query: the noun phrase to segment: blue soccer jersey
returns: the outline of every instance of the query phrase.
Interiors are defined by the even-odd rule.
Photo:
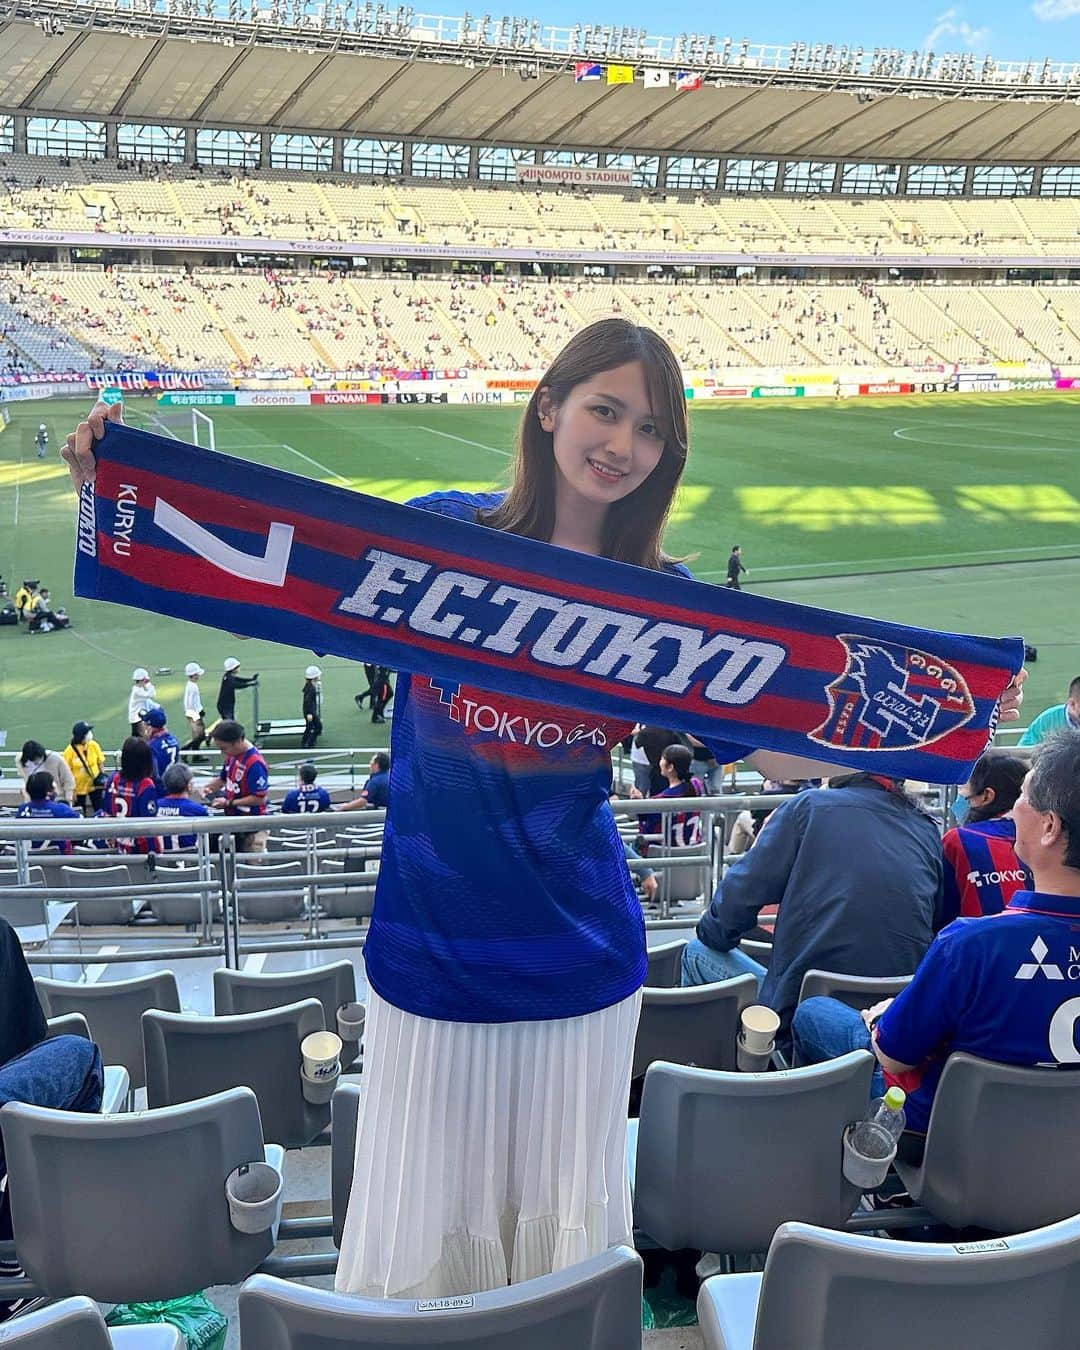
[[[643,984],[646,966],[643,920],[608,799],[611,749],[631,728],[614,719],[501,695],[451,681],[404,675],[398,681],[392,730],[390,802],[370,933],[365,948],[368,979],[380,997],[413,1014],[440,1020],[490,1023],[564,1018],[587,1014],[625,999]],[[445,492],[411,503],[468,521],[499,498]]]
[[[157,799],[156,814],[159,819],[206,817],[211,814],[208,808],[201,803],[194,801],[185,795],[164,795]],[[162,851],[169,852],[194,848],[196,844],[196,836],[192,834],[162,835]]]
[[[1076,1023],[1080,1014],[1080,898],[1021,891],[1013,895],[1003,913],[985,918],[960,918],[941,931],[925,955],[911,984],[896,998],[877,1023],[877,1042],[882,1052],[899,1063],[916,1066],[912,1072],[884,1077],[907,1091],[907,1128],[920,1132],[927,1130],[933,1098],[946,1060],[951,1053],[961,1051],[993,1061],[1026,1066],[1080,1065]]]
[[[59,819],[82,819],[81,814],[66,803],[54,800],[35,801],[22,802],[16,811],[16,818],[40,821]],[[67,840],[49,841],[36,840],[32,843],[31,848],[37,850],[55,845],[59,853],[67,855],[73,853],[73,844]]]
[[[316,784],[303,784],[285,794],[281,810],[285,813],[320,813],[330,811],[332,806],[328,792]]]
[[[119,772],[115,772],[106,785],[101,814],[114,817],[145,817],[157,815],[157,788],[152,778],[135,781],[122,778]],[[135,838],[116,838],[110,841],[119,851],[140,853],[155,852],[160,848],[160,840],[147,836]]]
[[[227,758],[220,777],[223,783],[223,794],[226,799],[226,812],[232,814],[261,815],[266,813],[265,797],[269,787],[269,776],[267,764],[256,747],[250,746],[242,755]],[[248,796],[258,796],[262,799],[254,805],[239,807],[232,806],[233,801]]]
[[[148,739],[147,743],[150,749],[154,766],[154,777],[160,782],[167,768],[179,760],[180,748],[178,740],[171,732],[166,731],[159,735],[151,735]]]

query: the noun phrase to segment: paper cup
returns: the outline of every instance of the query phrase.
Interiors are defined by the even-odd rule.
[[[771,1053],[780,1023],[780,1017],[771,1009],[761,1005],[753,1005],[744,1009],[741,1014],[742,1035],[741,1039],[747,1051],[753,1054]]]
[[[863,1191],[872,1190],[884,1182],[897,1150],[896,1140],[881,1126],[869,1121],[863,1121],[847,1127],[843,1137],[843,1172],[847,1181]]]
[[[352,1002],[341,1005],[337,1011],[337,1022],[338,1034],[344,1042],[358,1043],[362,1039],[366,1016],[366,1008],[362,1003]]]
[[[335,1076],[340,1070],[339,1058],[342,1050],[342,1039],[334,1032],[322,1031],[310,1034],[303,1039],[300,1047],[303,1060],[303,1072],[306,1077],[313,1080]]]
[[[340,1063],[335,1062],[333,1073],[317,1078],[310,1078],[305,1072],[301,1072],[302,1095],[309,1104],[322,1105],[329,1101],[337,1087],[341,1069]]]
[[[232,1225],[237,1231],[248,1234],[256,1234],[271,1228],[275,1220],[283,1185],[283,1178],[275,1168],[264,1162],[251,1162],[236,1168],[226,1179],[225,1187]]]

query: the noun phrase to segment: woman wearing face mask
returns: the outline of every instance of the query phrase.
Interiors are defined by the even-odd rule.
[[[961,786],[951,809],[957,824],[943,836],[945,924],[958,917],[977,917],[1001,912],[1015,891],[1031,887],[1030,877],[1014,852],[1015,826],[1010,813],[1020,793],[1029,764],[1024,758],[1001,750],[989,750],[978,760],[967,783]]]
[[[55,786],[57,799],[71,805],[74,799],[75,781],[72,771],[60,753],[47,750],[41,743],[29,739],[23,745],[16,762],[23,785],[23,800],[28,800],[25,786],[28,778],[35,772],[44,771],[52,775]]]

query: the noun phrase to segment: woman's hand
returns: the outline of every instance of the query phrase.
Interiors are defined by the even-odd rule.
[[[1020,719],[1020,710],[1024,697],[1022,686],[1027,679],[1029,674],[1026,668],[1022,668],[1012,680],[1000,698],[998,705],[999,722],[1012,722]]]
[[[630,799],[637,800],[643,799],[643,794],[636,786],[632,786],[629,790],[629,795]]]
[[[94,442],[102,438],[107,421],[122,424],[123,418],[122,403],[107,405],[99,401],[94,405],[86,421],[80,423],[74,432],[69,434],[61,451],[61,456],[68,465],[72,482],[76,492],[80,491],[83,485],[94,481],[96,465],[93,449]]]

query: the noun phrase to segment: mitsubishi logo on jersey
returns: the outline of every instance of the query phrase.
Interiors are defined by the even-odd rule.
[[[1015,974],[1014,979],[1033,980],[1040,971],[1047,980],[1060,981],[1064,979],[1063,973],[1057,964],[1044,961],[1049,949],[1042,938],[1038,935],[1032,945],[1031,953],[1035,958],[1034,963],[1023,963]]]

